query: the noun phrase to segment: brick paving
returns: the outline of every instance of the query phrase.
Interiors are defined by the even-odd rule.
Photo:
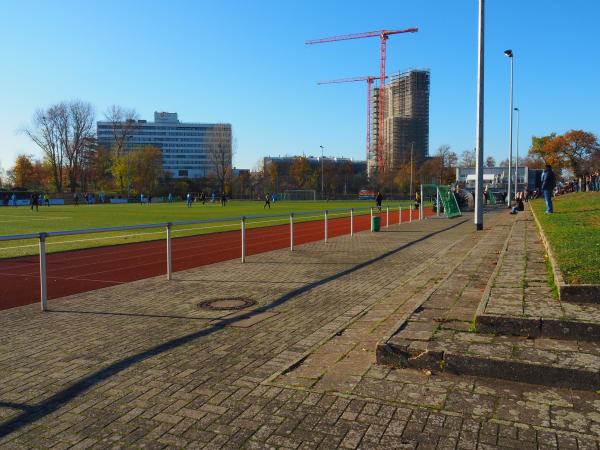
[[[172,283],[158,277],[50,301],[50,313],[40,313],[36,305],[0,311],[0,448],[478,448],[596,448],[600,432],[600,398],[595,392],[566,390],[410,369],[395,369],[374,364],[375,344],[391,332],[396,324],[426,298],[436,302],[439,307],[464,295],[473,304],[485,285],[485,270],[491,270],[499,255],[493,250],[514,219],[503,212],[486,215],[486,231],[475,233],[471,217],[453,220],[435,219],[394,226],[379,233],[362,233],[298,247],[293,253],[283,250],[249,257],[247,264],[232,261],[176,273]],[[254,309],[236,312],[200,310],[197,305],[206,300],[243,296],[256,301]],[[465,317],[459,310],[444,323],[462,328]]]

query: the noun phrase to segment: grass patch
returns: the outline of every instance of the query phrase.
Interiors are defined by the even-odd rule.
[[[600,284],[600,194],[595,192],[586,193],[571,193],[554,199],[554,214],[545,214],[545,204],[542,198],[531,202],[533,207],[550,244],[566,283],[571,284]],[[556,287],[552,278],[552,286]]]
[[[185,202],[167,203],[156,203],[151,205],[129,204],[79,205],[40,207],[38,212],[32,212],[29,207],[0,207],[0,235],[19,234],[145,224],[153,223],[263,215],[296,212],[328,210],[343,208],[362,208],[374,206],[374,202],[358,201],[279,201],[273,204],[271,209],[263,209],[263,201],[231,201],[223,208],[220,203],[194,204],[192,208],[187,208]],[[161,227],[145,229],[55,237],[48,238],[46,250],[50,253],[55,252],[163,239],[165,238],[165,229]],[[241,224],[237,221],[203,224],[185,225],[173,227],[173,238],[224,231],[239,230]],[[37,254],[37,240],[0,241],[0,259]],[[247,228],[289,224],[289,217],[276,218],[252,219],[247,221]],[[295,217],[294,222],[322,220],[322,214],[315,214]],[[329,213],[329,219],[349,216],[349,211]],[[410,202],[387,202],[394,205],[402,203],[404,215]],[[362,209],[354,214],[369,214],[369,209]],[[386,201],[382,209],[384,225]],[[397,214],[397,208],[392,211]]]

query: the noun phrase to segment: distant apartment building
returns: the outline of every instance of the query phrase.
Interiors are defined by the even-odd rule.
[[[412,70],[407,72],[392,75],[390,82],[384,86],[384,130],[382,155],[384,170],[394,170],[402,165],[411,163],[411,153],[413,162],[417,167],[429,157],[429,110],[430,76],[429,70]],[[371,150],[368,161],[369,175],[377,168],[376,149],[378,148],[379,132],[379,89],[375,88],[373,93],[372,110]]]
[[[163,169],[171,173],[174,178],[195,178],[207,176],[216,170],[209,155],[213,144],[219,139],[226,154],[226,159],[231,167],[232,151],[231,124],[188,123],[180,122],[177,113],[154,112],[154,122],[148,122],[144,120],[115,124],[111,122],[101,121],[97,122],[97,132],[98,144],[109,148],[113,146],[115,140],[114,136],[119,134],[125,129],[127,134],[125,142],[125,150],[151,145],[159,148],[163,156]]]

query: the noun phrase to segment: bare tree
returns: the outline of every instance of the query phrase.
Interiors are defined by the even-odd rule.
[[[466,150],[462,152],[461,157],[461,165],[464,167],[475,167],[476,159],[475,150]]]
[[[65,152],[60,130],[64,115],[64,103],[51,106],[45,110],[39,108],[34,114],[32,127],[23,130],[42,151],[45,159],[50,164],[52,181],[57,192],[62,192],[64,173],[64,166]]]
[[[91,147],[91,143],[95,141],[95,114],[92,105],[86,102],[78,100],[68,103],[66,110],[66,119],[60,134],[64,137],[65,159],[69,181],[69,186],[72,192],[76,190],[80,176],[81,169],[87,153]]]
[[[494,158],[491,156],[490,156],[486,158],[486,162],[485,163],[486,167],[491,168],[495,167],[496,166],[496,162]]]
[[[231,124],[218,124],[211,128],[207,136],[207,150],[206,152],[208,159],[212,166],[212,171],[216,177],[220,186],[221,192],[225,192],[225,188],[229,181],[231,174],[233,152]]]

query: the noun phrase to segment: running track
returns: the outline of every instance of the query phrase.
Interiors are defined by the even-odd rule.
[[[160,275],[166,274],[166,245],[163,240],[47,254],[47,290],[49,299],[56,298]],[[188,237],[172,238],[172,271],[179,271],[241,257],[241,236],[239,230]],[[39,280],[39,258],[34,256],[0,260],[0,310],[39,302],[40,293]],[[246,256],[289,247],[289,224],[246,229]],[[294,223],[294,240],[297,245],[324,239],[324,224],[322,220]],[[350,217],[328,219],[328,237],[350,234]],[[370,215],[355,216],[354,232],[370,230]],[[390,212],[390,224],[398,224],[398,211]],[[409,221],[409,210],[402,212],[402,222]],[[381,212],[381,225],[385,226],[386,214]],[[413,221],[418,217],[418,212],[413,210]],[[426,217],[432,214],[431,209],[425,211]]]

